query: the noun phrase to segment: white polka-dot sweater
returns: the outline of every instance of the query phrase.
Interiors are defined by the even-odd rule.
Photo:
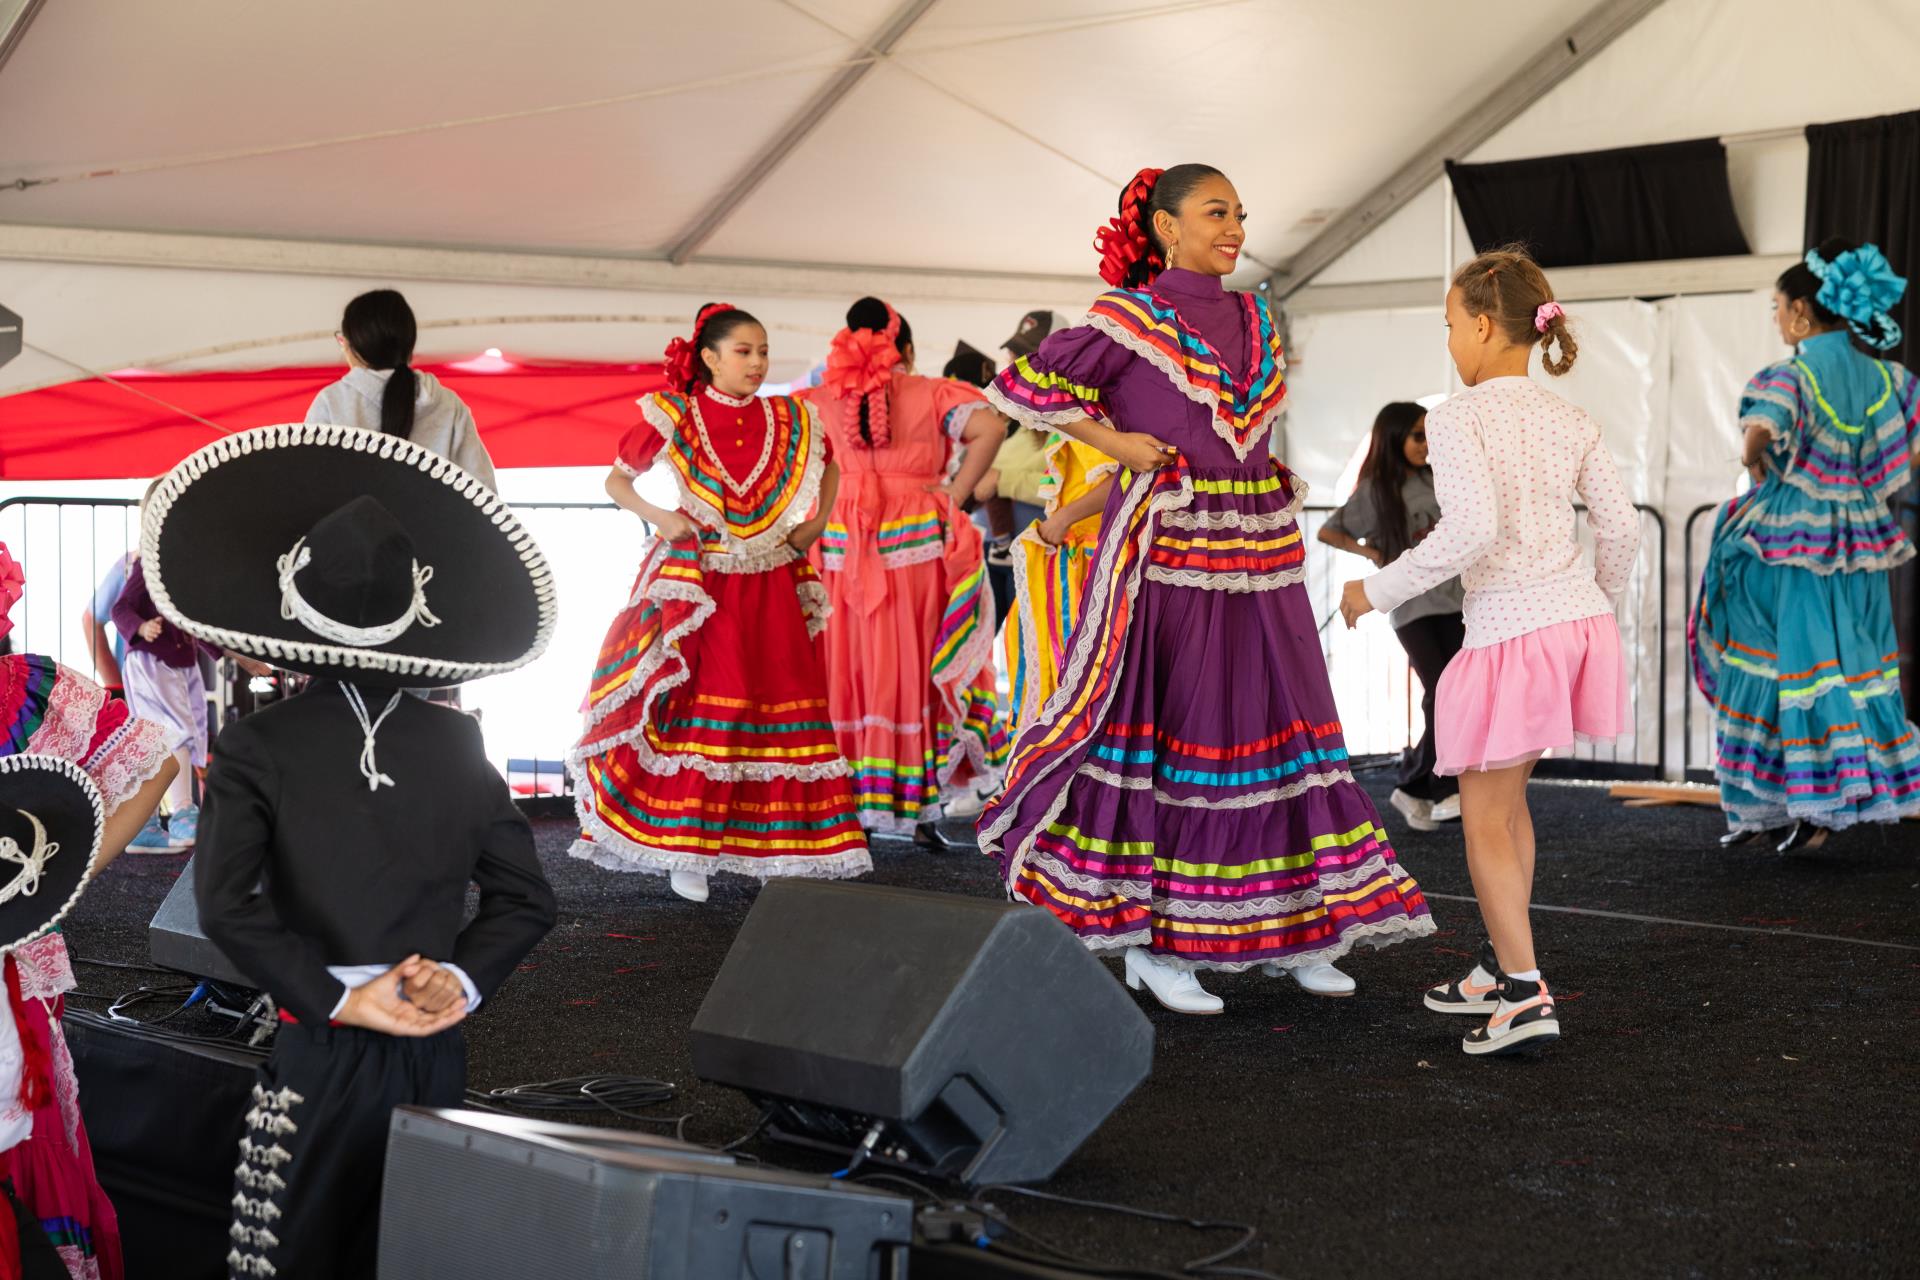
[[[1596,423],[1584,412],[1526,376],[1491,378],[1434,407],[1428,415],[1427,434],[1441,518],[1424,540],[1365,581],[1364,589],[1373,607],[1386,612],[1458,574],[1465,585],[1465,647],[1480,648],[1561,623],[1609,613],[1627,583],[1637,552],[1640,524]],[[1574,535],[1576,500],[1585,503],[1597,545],[1594,565],[1589,568]]]

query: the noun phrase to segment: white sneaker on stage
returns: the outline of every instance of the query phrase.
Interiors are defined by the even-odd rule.
[[[1342,997],[1354,995],[1358,987],[1354,980],[1331,964],[1326,963],[1296,967],[1285,967],[1273,961],[1263,965],[1263,972],[1271,977],[1291,976],[1300,987],[1311,994],[1332,997]]]
[[[1459,821],[1461,817],[1459,792],[1456,792],[1444,799],[1434,803],[1428,816],[1434,821],[1440,823]]]
[[[684,899],[698,903],[705,903],[709,897],[708,878],[704,873],[684,870],[672,870],[669,877],[673,892]]]
[[[1422,832],[1436,831],[1439,826],[1432,813],[1434,807],[1431,802],[1420,799],[1401,789],[1396,789],[1391,792],[1389,799],[1390,805],[1398,811],[1411,829]]]
[[[1193,972],[1178,968],[1138,947],[1126,950],[1124,966],[1126,986],[1137,991],[1144,985],[1163,1006],[1174,1012],[1199,1015],[1209,1015],[1222,1013],[1224,1002],[1204,989]]]
[[[950,819],[978,818],[992,798],[981,791],[971,791],[957,799],[947,802],[943,808],[944,817]]]

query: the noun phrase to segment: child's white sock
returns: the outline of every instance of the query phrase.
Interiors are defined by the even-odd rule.
[[[1517,971],[1509,973],[1506,976],[1518,981],[1529,982],[1538,982],[1541,976],[1539,968],[1535,968],[1525,971]]]
[[[171,813],[176,813],[192,805],[192,794],[193,768],[190,751],[183,746],[172,753],[179,770],[168,786],[166,794],[167,809]]]

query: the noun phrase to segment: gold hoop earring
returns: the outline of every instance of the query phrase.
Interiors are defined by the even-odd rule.
[[[1811,330],[1811,325],[1807,316],[1803,314],[1796,318],[1790,331],[1795,338],[1803,338],[1809,335]]]

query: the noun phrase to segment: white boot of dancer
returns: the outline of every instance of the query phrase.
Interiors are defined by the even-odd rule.
[[[1291,976],[1302,989],[1314,995],[1333,997],[1342,997],[1354,995],[1358,987],[1354,980],[1331,964],[1323,963],[1309,966],[1285,967],[1269,961],[1262,969],[1269,977]]]
[[[708,878],[704,873],[684,870],[674,870],[670,872],[670,884],[673,892],[684,899],[698,903],[705,903],[709,898]]]
[[[1209,1015],[1222,1013],[1224,1002],[1204,989],[1192,971],[1179,968],[1139,947],[1133,947],[1125,952],[1125,981],[1130,990],[1139,990],[1143,984],[1164,1007],[1175,1012],[1199,1015]]]

